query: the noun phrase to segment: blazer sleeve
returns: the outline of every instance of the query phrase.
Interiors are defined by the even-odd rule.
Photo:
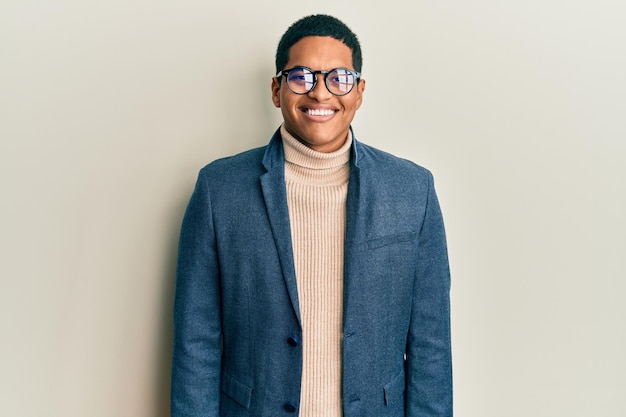
[[[434,187],[432,175],[428,172],[428,183],[427,201],[424,218],[419,235],[417,260],[418,264],[414,285],[411,320],[407,342],[407,376],[406,399],[407,417],[449,417],[453,416],[452,405],[452,373],[450,323],[450,275],[445,234],[442,216]]]
[[[221,339],[222,335],[220,301],[219,271],[208,181],[201,171],[185,213],[180,234],[174,307],[174,336],[171,389],[171,417],[218,416],[219,412],[221,357]]]

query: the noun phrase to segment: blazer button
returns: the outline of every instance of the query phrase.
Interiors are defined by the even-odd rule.
[[[297,337],[293,336],[290,336],[287,341],[288,341],[289,345],[295,347],[299,345],[299,341]]]
[[[289,402],[284,405],[284,408],[287,412],[294,413],[297,409],[295,405],[293,403]]]

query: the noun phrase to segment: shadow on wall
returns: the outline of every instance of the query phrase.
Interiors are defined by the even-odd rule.
[[[218,122],[224,124],[227,132],[228,141],[222,145],[226,154],[214,155],[218,157],[229,156],[236,153],[266,145],[282,122],[282,115],[279,108],[274,107],[272,100],[271,85],[274,70],[266,65],[259,65],[259,69],[255,71],[254,77],[250,76],[248,68],[237,73],[230,74],[229,78],[225,79],[225,85],[238,85],[237,90],[239,94],[224,93],[223,101],[226,108],[233,109],[236,120],[226,121],[222,120]],[[246,96],[243,100],[241,95]],[[241,80],[246,80],[244,84]]]
[[[172,316],[175,287],[175,276],[177,256],[177,248],[181,223],[189,196],[185,195],[178,198],[170,215],[167,227],[168,231],[166,235],[167,240],[166,251],[163,256],[164,262],[162,270],[162,292],[160,302],[158,325],[156,343],[157,341],[156,351],[155,376],[153,389],[153,408],[155,417],[170,417],[170,389],[173,325]]]

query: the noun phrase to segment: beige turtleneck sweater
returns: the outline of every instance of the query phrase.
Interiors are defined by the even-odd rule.
[[[296,275],[303,331],[303,368],[299,417],[342,417],[341,394],[341,342],[342,336],[344,243],[350,150],[352,139],[349,133],[346,143],[337,151],[330,153],[323,153],[312,150],[298,141],[281,126],[285,158],[285,177]]]

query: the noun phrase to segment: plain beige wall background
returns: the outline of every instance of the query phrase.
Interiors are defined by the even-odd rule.
[[[626,289],[625,85],[626,5],[618,0],[432,1],[366,3],[346,1],[156,1],[5,0],[0,6],[0,160],[2,200],[0,218],[0,327],[0,415],[19,417],[167,417],[172,303],[177,239],[181,218],[198,170],[213,159],[266,143],[280,121],[280,112],[272,107],[269,89],[276,43],[287,26],[305,14],[326,11],[346,21],[360,36],[364,51],[365,102],[354,123],[359,140],[421,163],[434,172],[447,226],[453,279],[453,328],[456,415],[465,417],[626,416],[626,334],[624,296]]]

